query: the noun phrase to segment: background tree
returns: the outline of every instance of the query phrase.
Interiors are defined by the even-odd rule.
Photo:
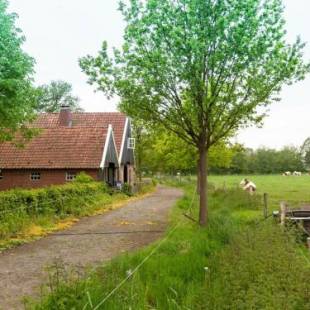
[[[140,121],[133,121],[134,135],[136,139],[136,145],[135,156],[137,176],[140,178],[143,173],[148,174],[154,174],[159,173],[175,175],[178,171],[184,174],[192,174],[196,172],[198,156],[195,147],[188,144],[172,132],[168,131],[163,127],[159,126],[155,127],[148,127]],[[232,146],[228,143],[221,142],[210,149],[209,160],[209,169],[211,172],[230,167],[232,158],[235,152],[235,146]]]
[[[39,97],[39,104],[37,108],[38,112],[59,112],[61,106],[66,105],[71,107],[72,111],[78,112],[83,110],[79,105],[79,98],[73,95],[72,94],[72,85],[67,82],[59,80],[60,81],[53,81],[47,85],[43,85],[38,88],[40,96]]]
[[[230,168],[229,171],[230,172],[234,174],[243,174],[254,173],[253,170],[253,150],[249,148],[245,148],[241,145],[237,145],[239,146],[236,146],[235,153],[232,159],[232,163]]]
[[[134,137],[136,141],[135,150],[135,158],[136,174],[139,180],[142,181],[142,176],[144,170],[144,172],[148,172],[150,171],[150,167],[146,168],[147,166],[147,162],[149,158],[149,151],[152,145],[152,140],[150,136],[150,130],[147,130],[143,122],[139,120],[133,120],[132,128],[133,130],[133,137]]]
[[[306,139],[303,144],[301,148],[301,153],[303,157],[304,162],[307,169],[309,169],[310,167],[310,137]]]
[[[20,131],[24,134],[28,134],[31,132],[24,125],[25,122],[30,120],[34,115],[34,111],[36,104],[36,91],[32,85],[32,80],[34,60],[22,50],[22,45],[25,40],[20,31],[15,25],[16,15],[7,13],[7,1],[0,0],[0,142],[6,140],[11,140],[14,136],[16,131]]]
[[[285,146],[280,150],[276,150],[268,148],[260,148],[256,150],[240,148],[234,153],[232,160],[232,166],[228,169],[224,169],[222,172],[236,173],[241,174],[278,174],[282,173],[286,171],[304,171],[305,167],[302,155],[299,148],[289,146]]]
[[[160,123],[196,149],[199,156],[200,204],[199,221],[201,225],[207,224],[207,176],[208,152],[211,147],[242,126],[260,123],[265,115],[256,108],[264,107],[274,101],[283,84],[289,84],[303,78],[310,67],[302,62],[302,44],[299,39],[292,45],[286,44],[282,0],[216,0],[212,1],[200,0],[149,0],[145,1],[131,0],[128,6],[121,2],[120,8],[127,24],[124,37],[125,42],[121,50],[114,50],[114,57],[109,57],[106,42],[97,57],[87,56],[80,61],[80,65],[89,78],[89,83],[95,83],[97,87],[109,96],[118,95],[121,99],[120,108],[130,115],[154,123]]]

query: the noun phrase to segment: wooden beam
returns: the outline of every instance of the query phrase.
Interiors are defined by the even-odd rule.
[[[268,216],[268,194],[266,193],[264,193],[264,209],[263,213],[265,220]]]

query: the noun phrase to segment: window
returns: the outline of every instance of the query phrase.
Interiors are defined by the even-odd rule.
[[[128,149],[135,149],[135,138],[128,138],[128,146],[127,144]]]
[[[32,172],[31,175],[31,180],[33,181],[40,180],[41,176],[42,175],[38,172]]]
[[[71,181],[75,180],[76,176],[76,173],[68,172],[66,174],[66,181]]]
[[[0,172],[0,182],[3,178],[3,175],[1,169]]]

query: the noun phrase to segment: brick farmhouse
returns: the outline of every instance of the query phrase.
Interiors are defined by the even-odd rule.
[[[18,187],[23,188],[35,188],[57,184],[63,184],[74,179],[78,173],[83,171],[98,181],[104,181],[111,185],[115,185],[117,181],[133,185],[134,181],[134,141],[131,137],[131,126],[130,119],[123,114],[118,112],[106,113],[72,113],[68,107],[62,107],[60,113],[42,113],[30,126],[38,129],[38,134],[28,142],[21,147],[12,142],[5,142],[0,144],[0,191]]]

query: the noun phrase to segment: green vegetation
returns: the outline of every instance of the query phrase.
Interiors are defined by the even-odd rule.
[[[30,190],[18,189],[0,192],[0,250],[22,242],[30,237],[43,235],[45,231],[54,229],[56,224],[67,218],[74,218],[93,214],[95,211],[109,208],[113,202],[124,199],[128,196],[123,193],[113,193],[102,183],[93,182],[85,175],[80,175],[75,182],[64,185]]]
[[[306,154],[303,156],[301,149],[294,147],[284,147],[280,150],[276,150],[268,148],[260,148],[256,150],[240,148],[237,152],[237,149],[231,161],[231,166],[227,169],[218,169],[217,173],[218,172],[225,173],[231,173],[244,174],[248,173],[255,174],[267,174],[282,173],[286,171],[305,171],[307,167],[305,164],[306,162]],[[216,172],[215,170],[212,171]]]
[[[72,94],[72,86],[70,83],[60,80],[58,81],[51,81],[51,83],[47,85],[42,85],[38,87],[39,94],[37,112],[46,112],[50,113],[55,112],[59,112],[62,105],[69,106],[73,112],[80,112],[84,110],[79,106],[79,98],[73,95]]]
[[[235,180],[229,179],[229,187],[223,188],[224,178],[213,179],[218,186],[209,185],[210,222],[208,228],[200,228],[181,214],[188,211],[195,189],[195,183],[191,180],[181,183],[169,180],[170,185],[183,187],[185,194],[184,198],[179,201],[171,214],[171,223],[167,234],[168,238],[161,246],[123,286],[102,305],[97,309],[249,309],[310,309],[310,293],[308,283],[310,275],[308,251],[302,251],[302,245],[297,243],[295,232],[284,231],[270,219],[262,221],[262,204],[260,195],[251,196],[235,187]],[[109,264],[100,268],[81,279],[78,275],[63,273],[57,268],[51,277],[50,291],[46,292],[39,303],[28,303],[28,309],[94,309],[104,298],[113,289],[159,244],[156,243],[142,250],[116,258]],[[198,202],[196,197],[190,213],[194,218],[198,218]],[[282,177],[274,177],[274,181],[281,183]],[[299,191],[299,200],[303,199],[303,192]],[[310,197],[305,198],[310,202]],[[280,186],[275,191],[279,191]]]
[[[34,60],[21,49],[25,39],[20,30],[15,26],[16,14],[11,14],[7,12],[7,8],[8,4],[6,0],[0,0],[0,142],[4,140],[9,140],[13,138],[16,131],[22,131],[27,137],[33,133],[22,125],[32,118],[36,102],[36,98],[37,94],[35,89],[32,84],[33,69],[34,65]]]
[[[133,134],[136,139],[136,148],[135,150],[136,162],[138,173],[154,174],[158,173],[167,174],[175,174],[179,172],[187,174],[192,173],[196,173],[197,169],[198,159],[197,153],[194,146],[189,146],[181,139],[177,135],[166,130],[161,126],[148,126],[142,123],[143,122],[134,121],[133,126],[134,130]],[[209,168],[212,170],[228,169],[231,165],[232,159],[236,151],[234,146],[227,143],[221,142],[211,148],[209,154]]]
[[[304,163],[307,169],[310,169],[310,137],[308,137],[304,142],[301,148],[301,152],[304,160]]]
[[[288,43],[286,35],[283,4],[281,0],[241,0],[219,1],[191,0],[152,0],[142,1],[120,1],[119,9],[125,19],[124,43],[121,49],[114,49],[112,58],[105,41],[96,57],[86,56],[80,60],[81,69],[89,76],[89,82],[109,96],[117,96],[121,99],[120,109],[135,119],[142,120],[150,124],[161,124],[169,131],[175,133],[188,145],[194,146],[199,162],[197,169],[198,181],[200,185],[200,204],[199,223],[203,226],[207,224],[208,214],[207,184],[208,156],[211,147],[235,134],[237,130],[246,126],[261,124],[266,114],[265,107],[277,100],[283,86],[302,80],[310,70],[310,64],[302,59],[304,45],[298,37],[292,44]]]
[[[209,149],[209,174],[269,174],[282,173],[286,171],[305,171],[309,169],[308,158],[310,155],[309,147],[310,143],[307,139],[302,147],[298,147],[286,146],[279,150],[264,147],[254,150],[250,148],[246,148],[239,144],[232,144],[227,141],[219,143]],[[135,151],[139,173],[150,175],[158,173],[175,175],[178,171],[184,174],[196,174],[198,158],[194,147],[188,145],[176,135],[171,133],[159,126],[147,126],[141,122],[134,121],[134,133],[137,142],[137,146]]]
[[[297,206],[301,204],[310,204],[310,175],[297,176],[293,176],[285,177],[281,175],[240,175],[218,176],[210,176],[210,182],[218,187],[238,187],[240,182],[244,177],[248,178],[252,181],[257,185],[258,194],[263,196],[263,193],[268,193],[270,209],[278,210],[281,201],[285,201],[293,206]]]

